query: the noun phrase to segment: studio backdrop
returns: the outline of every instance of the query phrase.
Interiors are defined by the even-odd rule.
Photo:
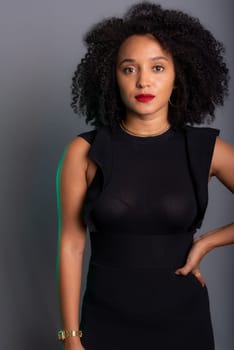
[[[0,85],[0,102],[1,114],[0,118],[1,168],[0,177],[1,195],[0,294],[0,327],[1,331],[0,348],[6,350],[55,350],[61,348],[56,338],[56,332],[60,326],[56,279],[57,235],[58,231],[55,182],[58,163],[65,147],[79,132],[93,129],[83,119],[74,115],[70,107],[70,89],[72,74],[84,52],[82,37],[92,24],[108,16],[121,15],[134,1],[128,0],[111,1],[107,0],[40,0],[2,0],[0,7]],[[221,129],[221,138],[234,144],[233,117],[233,18],[233,1],[229,0],[161,0],[160,3],[165,7],[180,9],[200,18],[201,22],[226,46],[227,62],[230,68],[230,95],[224,107],[217,110],[217,119],[212,126]],[[201,266],[209,291],[216,345],[216,350],[231,350],[233,346],[233,246],[224,246],[210,252],[203,260]],[[199,234],[232,221],[234,212],[232,194],[213,178],[208,188],[210,192],[209,204],[202,230]],[[90,249],[89,239],[85,251],[82,293],[83,294]]]

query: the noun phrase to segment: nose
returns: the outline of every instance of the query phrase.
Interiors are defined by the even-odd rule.
[[[139,72],[139,74],[137,78],[136,85],[137,88],[142,88],[149,87],[150,85],[150,78],[148,74],[144,71],[140,71],[142,72]]]

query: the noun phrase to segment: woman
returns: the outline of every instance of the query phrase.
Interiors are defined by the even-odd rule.
[[[60,182],[61,198],[61,224],[59,282],[63,330],[59,334],[64,340],[65,350],[133,350],[151,349],[214,350],[214,341],[207,288],[199,266],[203,256],[216,247],[234,243],[234,224],[228,224],[194,238],[195,231],[201,226],[207,205],[207,191],[208,179],[215,175],[230,191],[234,190],[233,147],[218,137],[220,131],[206,127],[200,128],[192,126],[214,118],[215,107],[222,104],[228,92],[228,70],[223,59],[223,47],[196,19],[178,11],[164,10],[160,6],[146,2],[132,6],[123,18],[110,18],[94,26],[85,37],[88,50],[74,74],[72,87],[73,97],[72,106],[75,112],[82,111],[86,116],[86,121],[91,122],[95,129],[78,135],[68,146],[62,165]],[[90,233],[91,254],[84,298],[81,307],[81,320],[78,319],[83,254],[85,246],[87,227]]]

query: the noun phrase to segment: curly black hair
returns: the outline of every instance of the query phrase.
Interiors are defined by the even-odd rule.
[[[112,126],[121,121],[125,116],[125,108],[121,99],[116,79],[116,66],[118,51],[121,45],[129,36],[137,34],[141,35],[152,34],[164,49],[172,54],[176,73],[175,84],[176,88],[172,93],[168,116],[171,125],[175,127],[181,127],[187,124],[201,124],[206,121],[211,122],[215,117],[214,113],[215,107],[223,105],[224,99],[228,94],[229,71],[224,59],[225,48],[222,43],[216,40],[209,30],[204,28],[198,19],[178,10],[163,9],[160,5],[147,2],[141,2],[130,7],[123,18],[111,17],[96,24],[84,35],[84,41],[87,47],[87,52],[78,65],[73,75],[71,88],[72,92],[72,98],[71,107],[75,113],[81,112],[86,118],[86,122],[97,127],[104,125]]]

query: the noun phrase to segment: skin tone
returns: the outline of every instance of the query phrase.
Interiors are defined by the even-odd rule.
[[[124,41],[120,48],[117,61],[116,74],[118,84],[121,97],[126,107],[125,125],[132,131],[145,135],[160,132],[164,130],[169,126],[168,117],[168,101],[174,88],[175,72],[173,59],[170,53],[162,49],[159,43],[151,34],[147,35],[133,35]],[[138,101],[135,97],[140,94],[151,94],[155,96],[152,100],[146,102]]]
[[[116,68],[116,74],[121,95],[126,108],[126,124],[129,129],[135,132],[149,134],[160,132],[168,126],[168,101],[174,86],[175,75],[173,61],[171,55],[163,50],[155,39],[151,35],[138,36],[134,35],[126,40],[120,48]],[[77,137],[68,145],[61,168],[60,179],[60,202],[61,210],[59,214],[61,218],[60,237],[59,287],[63,329],[78,329],[79,321],[77,317],[79,306],[83,256],[86,243],[86,228],[82,220],[81,212],[83,203],[87,190],[94,178],[97,168],[96,164],[87,156],[91,145],[81,137]],[[204,286],[205,281],[203,275],[198,273],[201,260],[208,252],[217,247],[234,243],[234,224],[232,223],[205,233],[195,239],[184,266],[177,269],[177,273],[184,275],[192,272]],[[216,176],[230,191],[234,192],[234,148],[221,139],[217,137],[210,169],[210,176]],[[69,337],[65,342],[64,350],[84,350],[79,337]],[[135,95],[144,93],[154,94],[157,98],[145,103],[141,103],[135,99]]]

